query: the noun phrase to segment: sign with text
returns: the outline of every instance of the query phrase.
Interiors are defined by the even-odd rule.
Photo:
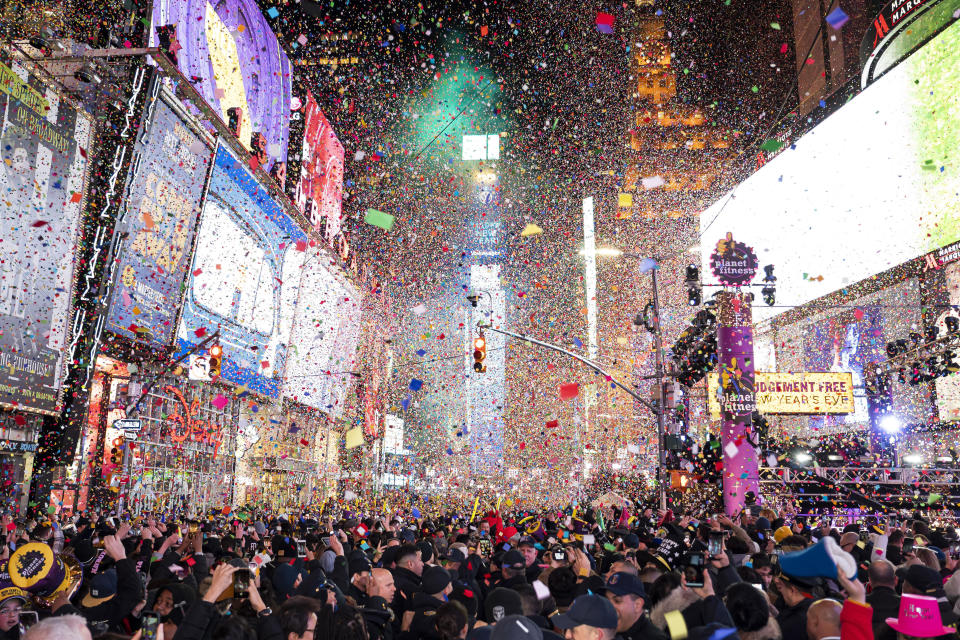
[[[755,394],[757,410],[764,414],[849,414],[855,411],[852,374],[848,372],[808,372],[800,373],[756,372],[755,377]],[[708,400],[711,419],[720,420],[720,405],[718,401],[718,378],[716,373],[708,373]]]
[[[150,108],[150,125],[137,142],[138,168],[131,178],[127,203],[118,230],[130,234],[118,259],[117,278],[107,320],[108,330],[157,347],[169,346],[173,338],[177,314],[205,184],[213,152],[167,103],[160,93]]]
[[[74,257],[84,200],[87,159],[93,131],[91,121],[69,101],[6,54],[0,52],[0,194],[0,328],[0,406],[53,415],[60,413],[59,395],[65,370],[63,352],[71,342],[70,316],[76,264]]]
[[[743,286],[749,284],[757,272],[758,266],[758,260],[756,254],[752,248],[733,239],[732,233],[728,232],[725,238],[718,241],[715,251],[710,255],[710,264],[712,272],[721,284],[728,286]]]

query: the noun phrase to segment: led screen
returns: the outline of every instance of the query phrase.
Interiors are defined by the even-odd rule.
[[[288,352],[284,389],[284,395],[300,403],[323,410],[328,413],[332,410],[331,389],[332,368],[331,361],[340,327],[346,316],[341,306],[341,300],[348,295],[343,285],[319,260],[317,249],[312,249],[303,273],[296,313],[296,319]]]
[[[339,329],[334,344],[329,366],[332,374],[329,378],[330,389],[329,393],[330,417],[337,418],[343,415],[347,406],[348,391],[353,387],[354,379],[350,372],[360,372],[356,357],[360,331],[361,309],[359,293],[352,285],[346,284],[335,298],[339,307],[340,319]]]
[[[785,151],[701,214],[701,250],[705,274],[710,252],[727,232],[756,249],[761,265],[773,264],[778,277],[775,309],[756,304],[754,319],[776,314],[855,283],[960,238],[960,218],[957,214],[957,201],[960,190],[960,164],[955,161],[960,138],[960,23],[956,23],[883,77]]]
[[[161,46],[172,53],[179,68],[226,123],[231,121],[231,109],[236,120],[239,140],[250,148],[254,133],[261,133],[265,139],[269,170],[272,161],[285,161],[287,157],[288,135],[292,91],[290,62],[255,0],[218,0],[212,4],[206,0],[157,0],[153,5],[153,25],[149,46]]]
[[[221,145],[217,151],[202,215],[178,336],[181,353],[218,329],[224,352],[222,370],[223,379],[270,398],[278,398],[297,299],[301,274],[308,248],[305,233],[293,222],[245,167]]]
[[[58,397],[64,373],[63,348],[71,342],[69,327],[75,265],[74,254],[84,200],[87,159],[92,130],[91,122],[49,85],[0,53],[0,194],[0,330],[0,405],[53,414],[59,410]]]
[[[118,258],[117,277],[106,325],[113,332],[159,347],[168,346],[173,339],[183,283],[189,263],[194,232],[213,150],[187,125],[167,102],[157,96],[150,108],[146,130],[136,144],[137,169],[131,178],[125,210],[117,231],[129,233]]]
[[[330,124],[317,104],[312,94],[307,92],[304,108],[304,130],[300,161],[300,174],[294,197],[295,202],[317,230],[326,237],[332,239],[340,232],[344,162],[344,150]]]

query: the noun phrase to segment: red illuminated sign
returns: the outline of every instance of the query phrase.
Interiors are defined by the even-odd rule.
[[[189,439],[195,442],[208,444],[213,446],[213,456],[216,456],[223,439],[222,427],[214,422],[203,420],[197,417],[200,413],[200,405],[199,400],[195,399],[188,404],[184,396],[180,390],[168,385],[164,388],[166,392],[176,397],[179,403],[175,411],[166,419],[171,440],[178,445]]]

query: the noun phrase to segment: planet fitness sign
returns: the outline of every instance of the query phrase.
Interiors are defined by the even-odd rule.
[[[738,287],[749,284],[756,274],[758,267],[758,259],[752,248],[733,239],[732,233],[728,232],[725,238],[718,241],[716,249],[710,256],[710,265],[712,273],[722,285]]]

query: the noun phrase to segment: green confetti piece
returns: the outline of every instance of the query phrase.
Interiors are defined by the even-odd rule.
[[[381,228],[387,231],[392,230],[395,221],[395,217],[389,214],[373,209],[367,209],[364,218],[365,223]]]
[[[774,22],[770,24],[771,28],[775,29],[776,30],[781,30],[781,27],[779,23],[775,22]]]
[[[764,151],[770,152],[774,152],[780,149],[783,145],[783,143],[775,139],[767,139],[760,145],[760,149]]]
[[[759,87],[755,85],[751,87],[751,91],[754,93],[758,93],[759,91]]]

